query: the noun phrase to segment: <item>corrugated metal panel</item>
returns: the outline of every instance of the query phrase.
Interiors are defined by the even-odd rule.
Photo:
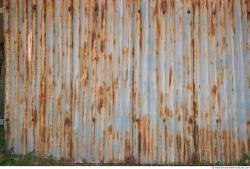
[[[213,162],[222,161],[229,163],[240,158],[245,153],[249,153],[250,141],[250,42],[249,32],[250,28],[247,16],[247,0],[222,0],[218,1],[172,0],[91,0],[87,1],[75,0],[42,1],[38,0],[5,0],[4,22],[6,55],[6,82],[5,123],[7,147],[19,154],[35,151],[41,154],[51,154],[58,159],[63,158],[78,162],[87,161],[97,163],[122,162],[148,164],[191,163],[203,161]]]

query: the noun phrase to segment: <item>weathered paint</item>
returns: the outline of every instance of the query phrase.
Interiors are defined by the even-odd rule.
[[[5,0],[4,22],[6,67],[5,134],[8,149],[13,149],[16,154],[23,154],[34,151],[42,155],[52,155],[56,158],[69,159],[73,162],[114,163],[121,162],[147,164],[160,164],[181,163],[190,164],[206,160],[210,163],[218,161],[228,163],[241,158],[244,153],[250,153],[250,67],[250,30],[247,0],[81,0]]]

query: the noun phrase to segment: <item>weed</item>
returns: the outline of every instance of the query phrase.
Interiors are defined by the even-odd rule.
[[[3,127],[0,127],[0,154],[4,149],[4,131]]]
[[[242,157],[243,158],[239,160],[237,164],[241,166],[243,166],[250,165],[250,154],[246,154]]]

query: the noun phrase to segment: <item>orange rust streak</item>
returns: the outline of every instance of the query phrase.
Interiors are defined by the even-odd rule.
[[[10,9],[10,1],[7,1],[5,4],[5,18],[4,27],[5,45],[5,62],[6,66],[5,71],[6,76],[5,93],[5,119],[6,123],[5,130],[5,138],[6,140],[11,140],[11,136],[10,121],[11,120],[10,117],[10,80],[10,28],[8,24]],[[7,142],[7,148],[10,148],[11,146],[11,141]]]
[[[171,87],[172,80],[172,76],[173,72],[172,73],[172,68],[170,68],[169,77],[169,87]]]

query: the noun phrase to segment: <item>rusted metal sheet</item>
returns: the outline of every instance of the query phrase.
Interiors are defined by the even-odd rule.
[[[248,5],[246,0],[111,0],[9,0],[5,0],[4,23],[6,67],[5,133],[8,149],[13,148],[15,153],[24,154],[33,151],[43,155],[52,155],[56,158],[70,159],[74,162],[112,163],[121,162],[147,164],[193,163],[204,161],[213,162],[222,161],[227,164],[241,158],[243,154],[249,153],[250,140],[250,47]]]

